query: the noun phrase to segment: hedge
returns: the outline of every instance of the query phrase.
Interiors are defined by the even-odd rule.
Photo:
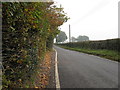
[[[75,47],[89,49],[104,49],[118,51],[120,52],[120,40],[118,37],[117,39],[113,39],[103,40],[95,41],[91,41],[77,42],[73,42],[61,44],[61,45],[66,46],[68,46],[74,48]]]
[[[2,55],[3,61],[2,59],[3,69],[3,76],[2,74],[3,79],[2,86],[3,84],[3,89],[8,88],[18,88],[23,87],[23,85],[28,79],[28,82],[31,78],[33,74],[35,74],[38,64],[44,57],[44,53],[45,53],[47,49],[51,49],[53,44],[53,40],[59,32],[58,27],[68,20],[67,19],[66,15],[62,11],[62,9],[60,13],[56,10],[60,8],[50,6],[55,2],[2,2],[2,48]]]

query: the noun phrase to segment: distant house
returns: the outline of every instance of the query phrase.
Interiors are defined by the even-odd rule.
[[[77,42],[77,39],[75,37],[71,37],[71,41],[73,42]]]

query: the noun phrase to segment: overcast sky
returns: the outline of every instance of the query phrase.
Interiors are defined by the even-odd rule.
[[[61,26],[61,30],[65,32],[67,32],[66,33],[68,37],[69,29],[69,23],[71,26],[71,36],[78,37],[80,35],[85,35],[89,37],[91,41],[92,40],[102,40],[116,38],[118,37],[118,1],[120,1],[120,0],[53,0],[55,1],[60,4],[61,4],[64,9],[64,10],[70,18],[67,23],[65,23]]]

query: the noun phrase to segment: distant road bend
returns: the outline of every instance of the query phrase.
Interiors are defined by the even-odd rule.
[[[57,50],[58,56],[58,68],[60,83],[61,88],[118,88],[118,62],[113,61],[109,60],[106,60],[97,56],[91,55],[86,54],[74,51],[63,49],[59,47],[55,46],[53,47]]]

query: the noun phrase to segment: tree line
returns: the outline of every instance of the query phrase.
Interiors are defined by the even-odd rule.
[[[67,40],[68,38],[65,32],[63,31],[59,31],[61,32],[57,35],[56,39],[56,43],[63,42]],[[89,37],[84,35],[83,36],[79,35],[77,38],[73,37],[71,37],[71,42],[78,42],[85,41],[89,41]]]

